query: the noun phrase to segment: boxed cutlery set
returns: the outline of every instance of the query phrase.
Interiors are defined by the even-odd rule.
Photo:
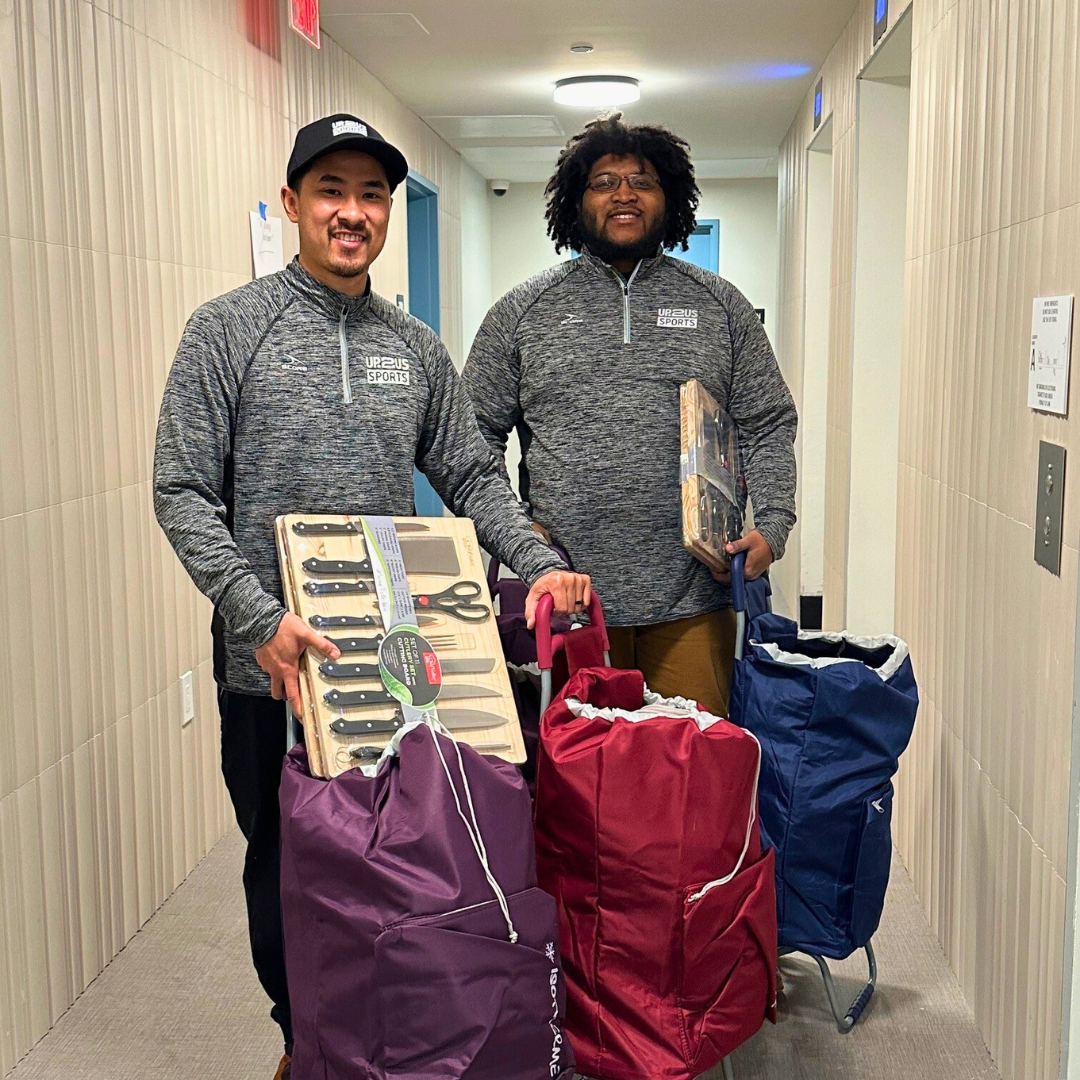
[[[724,571],[728,569],[727,544],[741,538],[745,501],[736,427],[728,415],[699,380],[691,380],[680,387],[681,486],[683,538],[684,547],[713,570]]]
[[[335,643],[342,656],[333,662],[309,648],[300,661],[303,730],[312,774],[326,779],[377,760],[394,735],[408,720],[436,718],[456,739],[517,764],[526,760],[524,747],[474,526],[465,518],[365,518],[319,515],[287,515],[277,518],[276,531],[286,606]]]

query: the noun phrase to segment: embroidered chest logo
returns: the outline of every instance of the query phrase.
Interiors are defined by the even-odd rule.
[[[582,324],[584,322],[583,317],[575,314],[568,314],[561,320],[560,326],[565,326]]]
[[[279,361],[281,370],[286,373],[306,373],[308,370],[307,366],[294,356],[287,353],[282,353],[283,358]]]
[[[682,308],[660,308],[658,312],[657,326],[663,328],[698,328],[698,309]]]
[[[409,360],[404,357],[370,356],[365,358],[366,378],[367,383],[385,385],[390,384],[407,386],[411,384],[411,372]]]

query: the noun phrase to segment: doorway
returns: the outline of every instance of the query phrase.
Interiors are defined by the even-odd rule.
[[[437,335],[440,331],[439,254],[438,231],[438,188],[425,179],[411,172],[406,180],[408,246],[407,250],[408,274],[409,312],[432,329]],[[422,473],[414,469],[414,502],[417,516],[445,516],[446,508],[430,483]]]
[[[833,121],[831,115],[822,125],[808,151],[807,178],[802,390],[798,441],[799,483],[797,514],[800,525],[799,574],[800,622],[804,629],[821,630],[824,583],[824,539],[826,484],[826,453],[830,322],[832,295],[833,166]]]
[[[857,81],[857,195],[851,403],[850,463],[846,612],[846,627],[856,634],[881,634],[894,632],[900,377],[903,328],[911,52],[911,9],[893,27]]]
[[[676,248],[667,253],[673,257],[695,265],[714,274],[719,274],[719,219],[704,219],[698,221],[688,240],[688,250],[684,252]]]

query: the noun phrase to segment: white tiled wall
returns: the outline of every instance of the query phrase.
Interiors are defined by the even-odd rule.
[[[184,320],[199,303],[251,278],[247,212],[261,199],[280,215],[278,196],[294,128],[324,113],[346,109],[364,117],[402,147],[414,168],[440,187],[442,331],[456,359],[462,360],[461,158],[328,38],[317,53],[282,27],[280,61],[261,53],[244,40],[234,0],[8,0],[0,3],[0,638],[0,1074],[8,1073],[233,822],[219,774],[216,707],[209,655],[209,606],[191,587],[153,520],[149,484],[157,406]],[[377,289],[390,297],[407,291],[404,192],[398,198],[387,248],[372,274]],[[196,719],[182,729],[179,678],[188,668],[195,672]],[[295,251],[294,231],[286,222],[286,255]]]
[[[1074,0],[914,0],[905,328],[901,402],[896,609],[897,631],[909,641],[923,700],[914,738],[900,769],[896,838],[927,913],[1005,1080],[1049,1080],[1058,1076],[1065,918],[1073,647],[1076,615],[1080,484],[1068,485],[1062,575],[1054,578],[1034,565],[1034,495],[1039,438],[1080,450],[1077,422],[1036,415],[1025,407],[1031,297],[1080,292],[1080,120],[1077,104],[1079,4]],[[851,306],[854,244],[854,79],[871,55],[872,3],[864,0],[824,66],[825,113],[834,116],[834,210],[827,476],[825,622],[836,626],[845,608],[851,385]],[[812,102],[808,97],[784,143],[780,175],[782,317],[780,351],[788,368],[800,367],[806,148],[812,136]]]

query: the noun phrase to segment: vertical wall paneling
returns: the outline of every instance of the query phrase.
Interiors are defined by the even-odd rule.
[[[1026,356],[1032,296],[1080,292],[1080,122],[1076,111],[1080,6],[1075,0],[915,0],[911,7],[910,120],[898,439],[895,626],[910,643],[922,698],[919,721],[899,774],[895,837],[927,914],[1005,1080],[1051,1080],[1059,1075],[1062,1026],[1074,646],[1076,622],[1080,484],[1067,486],[1062,576],[1048,575],[1033,563],[1035,468],[1040,437],[1078,450],[1077,422],[1033,413],[1026,407]],[[833,122],[833,209],[823,582],[825,625],[839,627],[849,609],[848,535],[873,523],[851,518],[851,477],[857,188],[856,82],[872,58],[873,2],[863,0],[822,68],[823,114]],[[786,370],[801,371],[805,286],[799,249],[806,231],[807,151],[813,137],[812,96],[808,94],[780,150],[780,277],[779,351]],[[896,30],[904,10],[890,11],[890,33]]]
[[[0,668],[0,1076],[8,1073],[234,822],[219,774],[216,699],[211,670],[208,605],[192,588],[153,519],[150,488],[153,440],[161,392],[183,324],[196,305],[251,278],[247,212],[262,200],[281,215],[278,194],[295,127],[329,111],[348,110],[365,117],[401,146],[415,168],[440,187],[442,334],[458,364],[462,353],[462,281],[477,259],[462,257],[462,176],[483,187],[457,154],[326,35],[318,53],[281,27],[279,60],[248,43],[234,3],[215,0],[11,0],[0,4]],[[387,246],[373,272],[375,287],[390,297],[407,292],[404,190],[396,201]],[[179,676],[194,671],[197,718],[182,729]],[[286,223],[286,256],[295,252],[295,231]],[[480,268],[487,302],[487,262]]]

